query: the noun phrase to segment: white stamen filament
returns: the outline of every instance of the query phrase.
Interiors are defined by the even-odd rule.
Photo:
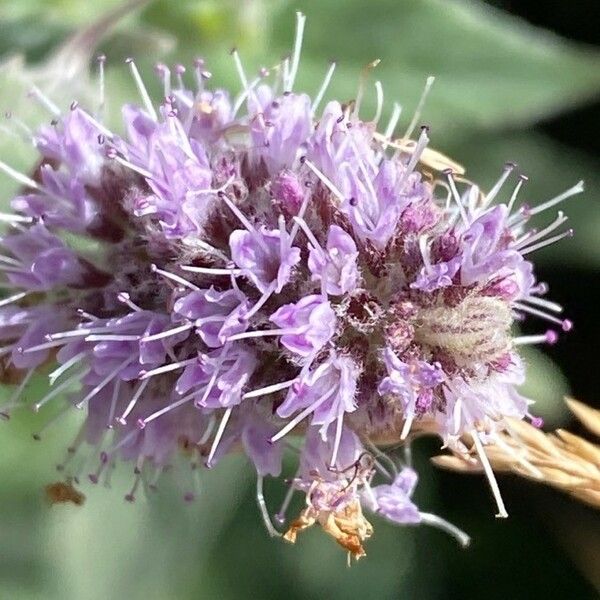
[[[132,357],[128,357],[114,369],[97,385],[81,400],[74,405],[78,408],[81,408],[115,378],[119,372],[128,366],[132,360]]]
[[[211,468],[213,459],[224,432],[232,412],[232,406],[226,409],[220,422],[211,447],[206,463],[207,468]]]
[[[333,448],[329,468],[331,469],[335,469],[343,430],[343,426],[344,412],[341,412],[338,416],[336,422],[336,428]]]
[[[497,518],[507,518],[508,516],[494,473],[483,447],[479,434],[476,430],[472,430],[471,433],[479,459],[486,475],[497,505],[498,511],[496,515]]]
[[[186,288],[196,291],[200,291],[200,288],[183,278],[177,275],[159,268],[154,264],[150,266],[152,271],[183,286]]]
[[[203,267],[199,267],[188,265],[181,265],[180,268],[185,271],[202,274],[211,275],[232,275],[237,276],[243,273],[243,269],[233,268],[221,268]]]
[[[514,302],[512,307],[516,310],[528,313],[556,324],[564,328],[566,324],[567,330],[571,328],[567,325],[571,322],[567,320],[562,320],[555,317],[535,308],[526,305],[519,302]]]
[[[170,363],[142,373],[138,379],[144,380],[160,374],[166,373],[171,371],[178,370],[187,366],[198,362],[198,358],[193,358],[178,362]]]
[[[496,197],[506,181],[509,176],[513,171],[516,166],[512,163],[508,163],[505,167],[502,174],[498,180],[492,188],[488,193],[485,198],[482,208],[489,206]]]
[[[283,437],[292,430],[302,421],[335,393],[336,389],[334,388],[323,395],[300,413],[270,439],[272,444]]]
[[[322,84],[314,99],[311,109],[313,116],[315,115],[322,100],[328,88],[332,78],[334,72],[336,67],[336,62],[332,62],[326,74]]]
[[[573,234],[573,230],[569,229],[562,233],[558,234],[531,246],[525,247],[520,250],[521,254],[524,255],[535,251],[552,244],[566,237],[571,237]]]
[[[342,203],[346,200],[344,196],[337,186],[308,159],[303,162],[318,178]]]
[[[507,213],[509,215],[511,214],[521,188],[527,179],[521,176],[514,189],[510,198],[507,208],[508,208]]]
[[[297,217],[293,217],[294,222],[300,227],[305,234],[308,239],[310,243],[317,251],[321,253],[324,258],[328,256],[326,252],[319,243],[314,235],[308,226],[304,219]]]
[[[188,322],[176,327],[171,329],[147,336],[142,337],[140,341],[143,342],[147,342],[154,341],[167,338],[189,330],[194,327],[194,322]]]
[[[248,399],[267,395],[286,389],[290,387],[297,382],[297,378],[294,379],[253,390],[244,394],[242,398],[244,400]]]
[[[126,420],[129,415],[132,411],[149,383],[149,380],[143,380],[138,387],[132,398],[128,404],[126,408],[122,414],[118,419],[119,423],[126,426]]]
[[[555,220],[548,226],[538,232],[532,231],[525,234],[513,243],[513,247],[518,249],[519,248],[546,237],[550,233],[559,227],[568,220],[562,211],[559,211]]]
[[[158,121],[158,116],[152,102],[147,90],[134,61],[132,60],[128,60],[129,66],[137,88],[145,108],[150,117],[155,121]]]
[[[179,400],[170,404],[167,406],[153,413],[149,417],[144,418],[142,422],[144,426],[160,417],[165,414],[187,403],[197,395],[196,391],[185,396]]]
[[[533,216],[567,199],[572,196],[576,195],[584,191],[584,183],[581,179],[576,185],[557,196],[538,206],[534,208],[530,209],[529,214]]]
[[[277,336],[288,335],[294,335],[303,333],[306,329],[306,327],[300,327],[296,328],[260,330],[244,332],[230,336],[226,339],[229,342],[237,341],[243,339]]]
[[[12,408],[18,401],[22,393],[35,371],[35,368],[30,368],[27,372],[17,387],[11,395],[8,401],[0,408],[3,409]]]
[[[26,291],[28,292],[21,292],[0,300],[0,307],[6,306],[18,301],[30,294],[32,292]]]
[[[462,219],[465,225],[469,226],[469,219],[466,212],[461,198],[459,194],[453,177],[451,172],[447,172],[447,177],[449,186],[452,193],[452,196],[458,206],[460,213]]]
[[[425,524],[433,526],[444,531],[456,539],[461,546],[461,547],[465,548],[469,546],[471,539],[469,535],[451,523],[436,515],[429,513],[420,512],[421,521]]]
[[[34,85],[30,91],[30,96],[37,100],[41,106],[45,108],[53,117],[61,117],[61,112],[57,105],[48,98],[38,87]]]
[[[384,96],[383,89],[382,85],[380,81],[375,81],[376,96],[377,100],[376,101],[376,111],[372,120],[376,125],[379,121],[383,110]]]
[[[298,11],[296,14],[296,29],[294,45],[290,70],[286,82],[284,91],[291,91],[295,81],[298,70],[300,60],[306,17],[305,15]]]
[[[524,336],[520,336],[513,338],[512,342],[514,346],[532,345],[544,343],[549,343],[549,338],[548,333],[543,334],[531,335]]]
[[[137,341],[141,339],[141,335],[123,335],[101,334],[94,334],[86,337],[84,341],[88,342],[111,341],[115,342],[128,341]]]
[[[281,537],[281,535],[275,528],[271,521],[264,496],[263,487],[263,476],[257,474],[256,492],[257,504],[266,529],[271,537]]]
[[[38,412],[43,406],[66,389],[67,389],[75,382],[79,381],[92,370],[88,367],[70,377],[48,393],[39,401],[33,405],[34,412]]]
[[[413,132],[418,123],[426,100],[432,86],[435,80],[435,77],[429,76],[426,81],[426,83],[414,113],[411,121],[403,137],[405,139],[410,139]]]
[[[65,372],[73,366],[79,362],[88,354],[84,351],[77,354],[72,357],[67,361],[49,374],[49,380],[50,386],[53,386],[56,380]]]
[[[557,313],[563,313],[563,307],[559,304],[533,295],[529,295],[523,299],[523,301],[540,306]]]

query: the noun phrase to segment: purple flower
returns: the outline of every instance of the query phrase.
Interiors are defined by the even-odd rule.
[[[272,97],[270,87],[261,85],[255,97],[260,103],[250,101],[251,140],[257,154],[265,163],[270,174],[274,176],[283,169],[293,167],[299,155],[301,147],[306,141],[313,128],[310,97],[305,94],[286,94],[277,98]]]
[[[84,409],[87,418],[61,467],[70,485],[81,478],[79,448],[87,441],[97,466],[89,475],[90,482],[106,481],[118,461],[136,464],[127,501],[134,501],[138,487],[154,488],[160,473],[187,460],[192,470],[215,466],[227,453],[244,452],[256,470],[257,505],[269,533],[293,542],[300,531],[317,523],[356,559],[373,530],[363,514],[363,506],[397,523],[433,523],[464,541],[465,536],[440,518],[417,510],[411,499],[417,474],[399,466],[393,448],[403,444],[411,429],[435,433],[455,452],[465,452],[468,441],[484,466],[502,517],[506,514],[484,447],[511,433],[507,418],[530,418],[529,401],[518,392],[526,374],[518,351],[524,345],[556,342],[554,328],[530,335],[514,335],[514,321],[529,315],[568,332],[573,323],[558,316],[563,308],[545,297],[547,286],[536,279],[532,253],[572,233],[558,230],[567,219],[562,213],[540,230],[529,229],[529,220],[582,190],[581,184],[533,208],[518,207],[522,177],[507,195],[508,168],[488,194],[438,166],[443,159],[425,148],[429,139],[424,129],[418,140],[396,139],[397,108],[387,126],[377,131],[381,104],[373,121],[364,121],[360,98],[319,108],[335,66],[331,66],[315,99],[295,89],[304,17],[298,14],[298,34],[292,55],[271,71],[248,78],[236,50],[232,54],[242,89],[235,98],[223,89],[210,89],[210,74],[199,59],[187,75],[183,66],[156,66],[162,85],[161,103],[155,106],[133,61],[127,60],[144,106],[123,106],[123,134],[112,130],[79,105],[33,135],[39,164],[29,176],[0,161],[0,169],[23,187],[11,204],[15,214],[0,213],[7,230],[0,240],[0,283],[6,292],[0,300],[0,370],[18,383],[0,412],[4,417],[25,404],[30,378],[48,369],[50,386],[33,407],[41,411],[49,402]],[[262,478],[281,475],[283,455],[293,446],[301,449],[288,495],[276,521],[286,523],[285,508],[297,490],[305,495],[304,507],[283,534],[274,526]],[[186,470],[172,469],[185,474],[186,501],[196,497]],[[283,439],[292,434],[300,438],[298,445]],[[510,197],[508,206],[494,201],[497,197]]]
[[[222,346],[225,342],[228,336],[243,332],[248,327],[244,316],[248,311],[250,306],[244,295],[238,290],[227,290],[219,293],[212,286],[210,289],[193,291],[177,300],[174,305],[173,309],[175,313],[187,319],[194,321],[195,328],[202,340],[208,347],[215,348]]]
[[[411,497],[416,486],[418,478],[417,473],[412,469],[405,466],[399,473],[391,484],[384,484],[376,486],[371,489],[371,494],[363,492],[363,501],[369,509],[398,524],[415,524],[421,522],[421,515],[416,505],[412,502]]]
[[[232,232],[229,241],[233,261],[242,271],[245,276],[263,293],[272,288],[275,293],[279,293],[290,280],[293,267],[300,262],[300,252],[299,248],[291,246],[289,234],[276,230],[270,230],[263,227],[259,232],[238,230]]]
[[[284,330],[288,329],[289,333],[283,333],[280,339],[283,346],[302,357],[306,357],[319,351],[331,338],[335,332],[336,318],[329,302],[316,295],[311,295],[303,298],[295,304],[284,305],[270,316],[270,320]]]
[[[358,253],[356,245],[351,236],[338,226],[332,224],[328,233],[326,249],[316,248],[311,245],[308,261],[308,267],[311,272],[313,281],[322,281],[322,287],[326,293],[334,295],[342,295],[352,292],[356,289],[360,275],[357,263]]]
[[[57,286],[66,285],[76,287],[84,285],[87,268],[83,266],[78,256],[72,251],[57,237],[51,233],[41,224],[36,224],[25,232],[12,234],[4,237],[1,243],[13,256],[16,263],[14,268],[7,273],[8,280],[16,286],[31,290],[47,290]]]
[[[417,360],[406,362],[401,361],[391,349],[386,348],[384,355],[384,360],[388,375],[382,379],[378,387],[378,391],[380,395],[391,394],[398,398],[402,406],[406,421],[401,437],[405,437],[416,414],[422,414],[430,411],[433,401],[433,389],[440,385],[446,378],[440,364],[431,364],[425,361]]]
[[[310,372],[296,385],[292,387],[285,400],[277,409],[277,414],[284,419],[300,411],[308,411],[311,416],[311,426],[321,426],[319,430],[323,439],[327,439],[330,424],[335,421],[342,420],[345,414],[356,411],[355,397],[358,377],[360,370],[353,360],[346,357],[334,355]]]
[[[462,285],[470,285],[476,282],[484,283],[492,277],[513,272],[523,260],[522,256],[515,250],[507,248],[508,237],[506,223],[507,208],[503,204],[495,207],[474,221],[466,231],[462,234],[461,243],[463,249],[460,270]]]

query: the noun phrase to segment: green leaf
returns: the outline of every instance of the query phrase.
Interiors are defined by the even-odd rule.
[[[575,45],[481,3],[465,0],[385,0],[345,4],[332,0],[308,0],[299,6],[308,16],[301,74],[307,62],[318,60],[325,71],[324,57],[336,57],[342,67],[341,77],[335,78],[333,88],[346,97],[354,97],[360,69],[374,59],[382,59],[371,78],[382,80],[388,101],[394,99],[405,105],[409,116],[423,88],[426,76],[435,75],[437,79],[427,104],[423,119],[432,125],[434,134],[457,135],[468,129],[528,124],[586,101],[600,92],[600,71],[598,67],[599,54]],[[294,14],[291,5],[274,20],[272,31],[274,46],[282,50],[290,49],[293,41]],[[368,110],[373,108],[373,92],[365,103]],[[313,88],[316,83],[312,69],[309,77]]]

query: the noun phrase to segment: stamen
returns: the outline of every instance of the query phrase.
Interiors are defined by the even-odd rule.
[[[449,186],[452,193],[452,196],[458,206],[460,213],[462,219],[465,225],[469,225],[469,219],[466,212],[460,196],[457,189],[453,176],[452,170],[448,169],[444,173],[447,177]]]
[[[97,110],[99,116],[102,117],[104,113],[105,105],[105,69],[106,55],[100,55],[96,58],[98,65],[98,74],[99,96],[99,102]]]
[[[380,81],[375,82],[376,95],[377,99],[376,104],[376,111],[372,120],[376,125],[379,121],[382,113],[384,100],[384,96],[383,89],[382,85]]]
[[[127,423],[126,419],[132,411],[149,383],[149,380],[143,380],[138,387],[131,400],[122,414],[117,420],[121,425],[126,425]]]
[[[479,434],[476,430],[472,430],[471,435],[472,435],[477,453],[489,483],[491,489],[497,504],[498,512],[496,515],[497,518],[507,518],[508,516],[496,479],[492,468],[483,447]]]
[[[296,29],[293,53],[292,56],[291,66],[288,77],[286,81],[284,91],[291,91],[293,87],[296,77],[299,65],[300,58],[303,39],[304,29],[306,19],[305,15],[298,11],[296,14]]]
[[[409,433],[415,416],[414,413],[413,414],[407,415],[405,416],[405,420],[403,426],[400,437],[401,440],[405,440]]]
[[[280,336],[288,334],[294,335],[295,334],[299,334],[305,331],[305,327],[300,328],[275,329],[263,330],[259,330],[244,332],[227,337],[227,343],[244,339],[264,337]]]
[[[33,218],[19,215],[0,212],[0,222],[5,222],[9,223],[14,224],[22,223],[29,224],[33,223]],[[0,162],[0,170],[3,170],[3,166]]]
[[[180,326],[161,332],[151,335],[142,337],[140,341],[143,342],[148,342],[166,338],[173,336],[186,331],[194,327],[194,322],[187,322]]]
[[[157,375],[180,369],[185,367],[191,364],[198,362],[198,358],[193,358],[186,360],[167,364],[148,371],[141,371],[139,378],[140,380],[144,380],[152,377]]]
[[[274,443],[286,435],[291,431],[302,421],[335,393],[336,389],[334,388],[324,394],[312,404],[302,411],[276,434],[270,438],[270,442]]]
[[[216,424],[216,417],[212,413],[209,418],[209,422],[203,434],[197,444],[201,446],[209,440],[213,430]]]
[[[244,394],[242,398],[244,400],[248,399],[267,395],[286,389],[290,387],[297,382],[297,378],[294,379],[267,386],[257,389],[251,391]]]
[[[243,273],[242,269],[234,268],[221,268],[203,267],[199,267],[187,265],[181,265],[180,268],[185,271],[209,275],[231,275],[238,276]]]
[[[414,149],[412,152],[410,159],[396,186],[398,191],[402,191],[410,176],[413,172],[422,155],[430,140],[427,134],[428,130],[428,126],[422,126],[420,136]]]
[[[183,278],[177,275],[161,269],[154,264],[151,264],[151,271],[173,281],[174,281],[187,288],[199,292],[200,288]]]
[[[512,211],[520,190],[523,185],[529,179],[525,175],[521,174],[517,183],[509,200],[507,214],[511,214]]]
[[[573,237],[573,229],[569,229],[564,232],[560,234],[551,237],[538,243],[528,247],[520,249],[521,254],[525,255],[552,244],[566,237]]]
[[[513,247],[516,248],[522,247],[545,237],[568,220],[562,211],[559,211],[555,220],[549,225],[540,231],[538,232],[533,230],[525,234],[519,239],[515,240]]]
[[[57,105],[48,98],[38,87],[34,85],[29,92],[29,96],[33,98],[54,117],[58,118],[61,116],[61,112]]]
[[[125,61],[129,66],[137,88],[147,112],[154,121],[158,121],[158,116],[152,102],[147,90],[140,75],[136,65],[132,58],[129,58]]]
[[[426,81],[426,83],[414,113],[411,121],[403,137],[405,139],[409,139],[414,131],[415,128],[421,117],[421,113],[428,95],[433,84],[435,80],[435,77],[429,76]]]
[[[139,341],[142,337],[139,335],[122,335],[100,334],[93,334],[85,337],[85,341],[87,342],[110,341],[114,342],[129,341]]]
[[[308,159],[304,158],[303,162],[317,177],[341,202],[345,202],[345,197],[336,185],[324,174]]]
[[[419,512],[422,523],[433,526],[444,531],[456,539],[462,548],[465,548],[469,546],[471,539],[469,535],[451,523],[436,515],[429,513]]]
[[[140,167],[129,161],[123,157],[111,147],[106,154],[108,158],[117,162],[126,168],[135,172],[139,174],[143,177],[150,180],[154,180],[154,175],[149,171]]]
[[[393,107],[392,114],[384,132],[385,141],[383,145],[382,150],[386,149],[388,144],[392,137],[401,115],[402,109],[398,103],[394,103]]]
[[[117,379],[113,387],[113,390],[107,423],[107,428],[112,430],[113,424],[115,419],[116,407],[119,397],[121,383],[121,379]]]
[[[261,475],[257,475],[256,492],[257,503],[266,529],[271,537],[281,537],[281,534],[276,530],[271,521],[264,497],[263,488],[263,478]]]
[[[572,196],[576,195],[584,191],[584,183],[582,179],[574,186],[561,194],[534,208],[529,210],[529,215],[533,216],[567,199]]]
[[[531,345],[545,343],[552,345],[557,342],[558,338],[558,334],[552,330],[548,330],[546,333],[538,335],[518,336],[520,337],[513,338],[512,342],[514,346]]]
[[[274,516],[275,521],[280,524],[285,523],[287,510],[290,504],[294,494],[296,490],[292,482],[290,482],[289,486],[281,506],[278,512]],[[299,476],[297,472],[296,477]]]
[[[239,54],[235,47],[231,52],[235,65],[238,76],[242,85],[243,90],[247,95],[250,91],[249,89],[248,80],[245,73]]]
[[[65,372],[73,366],[82,360],[82,359],[88,354],[84,351],[75,355],[63,364],[53,371],[48,375],[50,386],[53,386],[56,380]]]
[[[9,399],[1,408],[2,414],[7,414],[3,412],[14,407],[18,402],[22,393],[35,371],[35,368],[29,369],[17,387],[11,395]]]
[[[333,448],[329,466],[330,469],[335,469],[336,467],[337,460],[343,428],[344,413],[342,411],[337,418],[335,435]]]
[[[573,325],[571,321],[567,319],[562,320],[555,317],[535,308],[525,305],[519,302],[514,302],[512,307],[517,310],[525,312],[561,326],[562,330],[566,332],[571,330]]]
[[[316,95],[311,108],[312,114],[315,115],[318,108],[328,88],[332,78],[334,72],[336,67],[336,62],[332,61],[328,70],[326,74],[323,82],[319,90]]]
[[[0,307],[6,306],[16,302],[27,296],[33,292],[25,291],[27,292],[21,292],[0,300]]]
[[[233,407],[228,407],[225,411],[221,420],[210,450],[208,458],[205,464],[207,468],[212,468],[212,461],[222,437],[226,427],[232,411]]]
[[[559,304],[533,295],[529,295],[522,300],[540,306],[557,313],[562,313],[563,307]]]
[[[484,208],[490,205],[496,197],[509,176],[512,172],[516,166],[516,164],[511,162],[507,162],[505,166],[502,174],[498,180],[489,192],[485,198],[482,208]]]
[[[79,409],[82,408],[85,404],[110,383],[110,381],[116,377],[118,373],[129,365],[132,361],[132,357],[128,357],[121,363],[112,371],[97,385],[81,400],[74,405]]]
[[[193,392],[176,401],[161,409],[153,413],[149,416],[143,419],[138,420],[137,424],[139,429],[143,429],[147,424],[155,420],[161,416],[191,401],[197,394],[197,392]]]
[[[127,306],[135,312],[141,312],[144,310],[131,301],[130,295],[126,292],[119,292],[117,295],[117,300]]]
[[[325,251],[320,244],[308,226],[305,220],[299,217],[293,217],[294,222],[300,227],[305,234],[309,241],[312,246],[326,258],[327,255]]]
[[[39,401],[32,406],[34,412],[38,412],[45,404],[58,395],[64,390],[70,387],[73,383],[82,379],[92,370],[88,367],[71,376],[55,388],[54,388]]]

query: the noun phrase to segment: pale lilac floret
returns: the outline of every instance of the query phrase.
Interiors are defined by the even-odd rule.
[[[235,230],[231,234],[229,240],[232,260],[241,269],[243,273],[257,288],[260,292],[265,293],[268,289],[278,294],[290,280],[293,267],[300,262],[300,249],[290,245],[290,235],[277,229],[273,230],[263,227],[258,231]]]
[[[411,498],[418,480],[417,472],[406,466],[400,471],[391,484],[381,484],[371,488],[371,493],[363,492],[362,501],[372,511],[398,524],[416,524],[421,522],[421,514]]]
[[[77,254],[68,248],[61,239],[50,232],[42,223],[33,226],[27,231],[5,236],[1,243],[14,257],[18,265],[7,274],[9,280],[16,286],[32,290],[45,290],[62,285],[80,286],[84,284],[87,270],[82,264]]]
[[[462,256],[460,270],[461,283],[466,286],[477,282],[484,283],[494,276],[500,276],[509,274],[514,271],[523,260],[522,256],[515,250],[507,248],[509,240],[506,224],[507,207],[503,205],[498,205],[474,221],[461,236]]]
[[[282,335],[279,341],[290,351],[303,357],[313,355],[321,349],[333,336],[336,326],[336,318],[329,302],[318,295],[310,295],[303,298],[297,303],[284,305],[270,316],[270,320],[279,327],[290,332]]]
[[[85,111],[75,105],[60,121],[58,125],[42,127],[34,139],[36,147],[42,156],[62,163],[68,167],[74,177],[87,184],[96,184],[105,161],[104,151],[97,138],[103,135],[103,129],[94,122]]]
[[[349,293],[356,289],[360,276],[357,261],[359,255],[356,244],[350,235],[337,225],[332,225],[329,230],[325,249],[317,248],[311,245],[308,260],[308,267],[311,272],[313,281],[322,281],[322,287],[326,293],[334,295],[341,295]]]
[[[384,353],[384,360],[388,375],[382,379],[378,387],[378,392],[383,395],[392,394],[401,402],[407,425],[402,434],[407,434],[406,427],[410,425],[416,414],[423,414],[431,410],[433,398],[433,389],[442,383],[446,377],[440,365],[418,360],[407,362],[400,360],[392,350],[387,348]]]
[[[292,387],[285,400],[277,409],[277,414],[283,418],[287,418],[296,413],[308,409],[311,415],[311,425],[320,426],[319,430],[323,439],[327,439],[330,425],[337,420],[342,420],[345,414],[356,411],[355,395],[360,368],[353,360],[347,357],[333,355],[313,370],[296,386]]]
[[[461,257],[455,257],[449,261],[426,265],[422,267],[414,282],[410,284],[411,288],[420,290],[424,292],[432,292],[438,289],[452,285],[454,277],[460,268],[461,264]]]
[[[311,100],[306,94],[288,94],[275,98],[271,97],[271,90],[266,86],[259,86],[257,93],[260,98],[258,106],[256,102],[250,102],[251,140],[257,154],[264,162],[271,176],[275,175],[283,169],[293,167],[301,154],[301,147],[306,141],[313,127],[312,123]],[[256,108],[256,114],[252,113]]]
[[[219,292],[213,287],[208,289],[193,291],[177,300],[174,305],[173,309],[176,314],[194,322],[194,326],[196,331],[206,345],[211,348],[216,348],[222,346],[229,336],[245,331],[248,324],[244,316],[251,306],[243,293],[234,289]]]

